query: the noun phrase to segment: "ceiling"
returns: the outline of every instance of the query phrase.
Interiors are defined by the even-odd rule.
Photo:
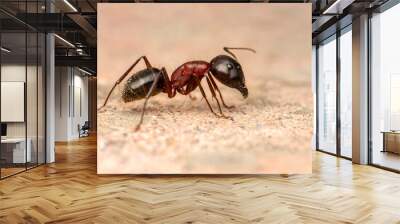
[[[27,27],[40,32],[55,32],[60,38],[56,37],[56,64],[61,65],[80,66],[85,67],[92,71],[96,72],[96,61],[97,53],[96,49],[97,37],[97,3],[101,3],[105,2],[112,3],[158,2],[192,2],[194,1],[176,0],[67,0],[48,0],[47,8],[45,0],[24,1],[20,0],[1,0],[0,5],[0,19],[3,32],[9,32],[13,33],[24,31]],[[312,3],[313,42],[318,42],[318,40],[329,34],[329,28],[333,26],[337,21],[349,16],[353,16],[361,12],[379,6],[388,0],[281,0],[233,0],[229,1],[225,0],[200,0],[199,2],[254,2],[258,3],[262,2],[277,3]],[[6,37],[15,41],[15,45],[23,44],[17,34],[15,39],[11,35]],[[49,13],[51,7],[53,13]]]

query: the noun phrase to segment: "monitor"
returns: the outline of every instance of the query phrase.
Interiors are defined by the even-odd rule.
[[[7,136],[7,124],[5,123],[1,123],[1,136]]]

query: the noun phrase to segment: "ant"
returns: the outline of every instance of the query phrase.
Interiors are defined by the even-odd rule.
[[[135,61],[128,69],[115,83],[108,94],[103,104],[99,110],[105,106],[111,94],[117,85],[121,83],[142,58],[147,68],[140,71],[132,75],[127,81],[122,92],[122,99],[125,103],[145,98],[139,123],[137,125],[135,130],[137,131],[142,123],[147,103],[150,97],[158,94],[162,92],[167,93],[169,98],[173,98],[177,92],[183,95],[188,95],[198,87],[211,112],[217,117],[227,118],[233,120],[232,118],[223,114],[219,101],[216,96],[217,91],[219,95],[223,106],[229,109],[234,106],[227,106],[224,101],[221,93],[214,79],[214,77],[220,82],[227,86],[238,90],[245,99],[248,95],[248,90],[245,84],[245,78],[240,64],[238,63],[237,58],[230,50],[246,50],[255,53],[257,52],[250,48],[233,48],[223,47],[224,51],[231,55],[219,55],[215,57],[209,62],[199,60],[186,62],[177,68],[172,74],[170,80],[164,66],[160,69],[152,67],[146,56],[142,56]],[[216,100],[220,114],[215,113],[210,104],[207,98],[203,87],[200,82],[205,77],[213,98]]]

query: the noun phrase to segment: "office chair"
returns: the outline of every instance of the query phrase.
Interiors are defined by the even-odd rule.
[[[90,124],[89,126],[89,121],[85,121],[84,125],[83,126],[79,128],[79,127],[78,125],[79,131],[79,138],[82,137],[87,137],[89,134]]]

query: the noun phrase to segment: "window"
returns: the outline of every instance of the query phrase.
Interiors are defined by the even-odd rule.
[[[318,118],[318,149],[332,153],[336,153],[336,74],[336,36],[332,36],[332,37],[320,44],[318,48]]]
[[[379,14],[375,14],[371,19],[371,37],[372,43],[371,56],[372,60],[371,83],[371,97],[370,101],[371,105],[371,133],[372,147],[370,155],[370,159],[373,164],[397,170],[400,170],[400,82],[400,65],[399,61],[400,43],[400,32],[398,28],[398,21],[400,21],[400,5],[397,5]]]
[[[349,26],[341,31],[340,42],[340,123],[340,154],[345,157],[352,158],[352,35],[351,26]]]

